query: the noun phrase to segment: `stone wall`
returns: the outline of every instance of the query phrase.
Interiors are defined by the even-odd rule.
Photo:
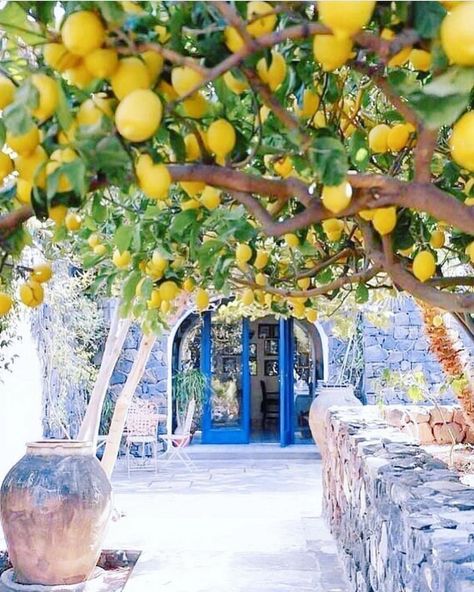
[[[473,592],[474,585],[474,490],[462,484],[457,474],[411,441],[408,437],[379,418],[380,411],[372,406],[354,409],[344,408],[330,410],[327,429],[328,455],[324,470],[325,510],[331,529],[337,540],[341,555],[351,583],[351,590],[361,592]]]
[[[467,443],[474,444],[474,433],[467,425],[460,409],[454,406],[440,406],[436,408],[411,405],[413,406],[388,406],[382,409],[384,419],[390,426],[399,428],[401,432],[414,439],[421,444],[448,444]]]

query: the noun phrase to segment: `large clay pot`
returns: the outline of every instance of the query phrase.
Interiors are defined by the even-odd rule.
[[[318,446],[323,460],[326,453],[326,435],[327,413],[330,407],[337,406],[360,406],[361,402],[355,396],[353,386],[322,386],[318,388],[317,395],[311,405],[309,415],[309,424],[313,438]]]
[[[92,443],[59,439],[29,443],[25,454],[5,477],[0,492],[0,514],[10,559],[13,564],[16,582],[27,584],[58,585],[78,583],[88,579],[96,565],[111,512],[111,485],[94,454]]]

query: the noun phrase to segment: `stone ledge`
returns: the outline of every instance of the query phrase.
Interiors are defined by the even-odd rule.
[[[418,446],[412,437],[389,425],[382,419],[378,408],[368,406],[363,408],[334,408],[329,411],[327,426],[327,441],[328,451],[324,468],[324,499],[326,516],[337,541],[354,592],[474,592],[474,490],[462,484],[458,475]]]

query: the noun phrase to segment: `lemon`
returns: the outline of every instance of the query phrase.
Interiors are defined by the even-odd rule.
[[[261,122],[264,123],[267,119],[271,111],[270,108],[266,105],[262,105],[262,106],[259,111]]]
[[[260,270],[261,269],[265,268],[267,264],[269,259],[269,255],[266,251],[259,249],[258,248],[256,255],[255,260],[253,264],[255,268]]]
[[[342,38],[352,36],[369,23],[376,4],[376,1],[356,0],[343,1],[337,0],[318,0],[317,5],[320,20],[328,27],[332,30],[335,35]]]
[[[147,308],[150,309],[155,309],[160,308],[162,301],[160,294],[160,292],[158,288],[154,288],[151,293],[150,298],[147,302]]]
[[[224,82],[229,89],[236,94],[239,95],[248,89],[248,85],[246,81],[238,79],[233,75],[231,71],[227,71],[223,76]]]
[[[124,11],[129,14],[139,14],[143,13],[143,8],[136,2],[129,0],[121,0],[120,3]]]
[[[0,316],[4,316],[9,313],[13,305],[13,300],[9,294],[0,291]]]
[[[157,95],[152,91],[148,89],[139,89],[133,91],[120,101],[115,114],[115,120],[117,128],[120,134],[129,141],[136,142],[144,141],[152,137],[156,132],[161,122],[162,114],[163,111],[161,102]]]
[[[320,97],[317,92],[311,89],[305,89],[303,93],[302,107],[297,109],[297,112],[300,117],[307,119],[314,116],[319,108],[320,102]]]
[[[398,252],[400,254],[403,256],[408,257],[412,254],[413,250],[413,246],[411,246],[405,249],[399,249]]]
[[[344,221],[332,218],[323,221],[322,224],[323,230],[330,240],[337,242],[341,238],[344,226]]]
[[[303,290],[307,290],[310,286],[311,282],[310,278],[306,277],[305,278],[301,278],[297,280],[297,284],[300,289]]]
[[[58,133],[58,143],[62,145],[68,145],[75,142],[75,135],[77,130],[77,126],[76,122],[72,122],[67,130],[63,130]]]
[[[33,308],[39,306],[43,302],[44,296],[44,292],[43,288],[40,283],[33,280],[30,280],[20,285],[19,290],[19,294],[21,301],[27,306]]]
[[[116,50],[111,48],[99,48],[86,55],[84,59],[84,65],[91,75],[97,78],[106,79],[113,75],[118,66],[118,56]]]
[[[300,243],[299,239],[297,235],[293,233],[286,233],[283,237],[286,243],[290,248],[294,248],[298,247]]]
[[[373,220],[374,216],[375,216],[376,210],[362,210],[358,212],[358,215],[363,219],[367,221],[369,221]]]
[[[8,131],[6,135],[6,143],[16,154],[27,155],[34,151],[40,141],[40,135],[38,127],[33,125],[26,133],[18,136],[14,136]]]
[[[190,293],[194,290],[195,286],[195,282],[193,278],[191,277],[189,277],[185,279],[183,283],[183,288],[186,292]]]
[[[392,67],[401,66],[406,63],[413,47],[409,46],[404,48],[399,52],[391,57],[388,62],[388,66]],[[392,40],[395,36],[395,32],[389,29],[385,28],[381,34],[381,38],[387,40]]]
[[[67,17],[61,30],[62,41],[69,52],[75,55],[84,56],[99,48],[105,40],[105,30],[101,20],[96,13],[89,11],[79,11],[72,14]]]
[[[51,117],[57,108],[59,101],[59,95],[57,83],[54,79],[44,74],[35,74],[30,77],[32,83],[38,91],[38,104],[36,108],[31,111],[33,115],[40,120],[45,120]]]
[[[122,99],[134,91],[139,90],[149,89],[151,83],[149,71],[145,63],[137,57],[127,57],[120,60],[117,68],[110,80],[113,92],[118,99]]]
[[[269,66],[268,66],[265,58],[261,58],[257,63],[256,69],[261,80],[267,84],[272,91],[277,90],[284,80],[286,76],[287,68],[283,55],[275,50],[271,50],[271,54],[272,58]]]
[[[18,201],[22,204],[27,205],[31,205],[31,195],[33,187],[30,182],[20,178],[17,178],[16,187],[16,197]]]
[[[68,208],[62,204],[60,204],[49,208],[48,215],[51,220],[53,220],[56,226],[60,226],[65,220],[66,216],[68,212]]]
[[[160,43],[164,44],[170,39],[171,35],[167,28],[163,25],[156,25],[153,30],[157,33]]]
[[[445,244],[445,233],[441,230],[435,230],[431,235],[430,240],[429,242],[431,247],[434,249],[438,249],[442,248]]]
[[[221,191],[211,186],[206,186],[201,195],[201,203],[209,210],[213,210],[217,208],[221,203]]]
[[[380,208],[376,209],[372,220],[372,224],[375,229],[380,235],[384,235],[388,234],[393,231],[396,225],[397,221],[397,213],[395,207],[389,207],[385,208]]]
[[[179,289],[175,282],[171,280],[167,280],[160,284],[159,289],[160,295],[162,300],[167,301],[171,301],[178,295]]]
[[[262,287],[266,285],[267,283],[267,276],[262,272],[260,272],[255,275],[255,282],[258,286]]]
[[[11,103],[13,102],[16,89],[16,87],[12,81],[7,77],[0,74],[0,109],[3,109]]]
[[[474,177],[471,177],[470,179],[466,181],[465,185],[463,190],[466,195],[470,195],[472,188],[473,190],[474,184]],[[467,199],[466,201],[463,203],[466,203]],[[470,204],[468,205],[472,205],[474,204]]]
[[[317,320],[318,316],[318,312],[314,309],[306,308],[305,311],[305,316],[307,321],[311,323],[315,323]]]
[[[305,315],[305,307],[303,303],[293,303],[292,306],[292,312],[294,317],[299,318],[303,318]]]
[[[182,211],[188,210],[199,209],[201,206],[201,202],[197,199],[192,198],[192,199],[185,200],[181,202],[180,206]]]
[[[340,38],[333,35],[315,35],[313,42],[313,54],[316,61],[320,63],[323,71],[332,71],[344,65],[351,56],[352,52],[352,41],[348,38]]]
[[[162,301],[160,306],[160,310],[163,314],[167,314],[170,311],[171,307],[171,303],[168,301]]]
[[[104,116],[111,118],[113,115],[111,99],[106,98],[99,94],[95,94],[90,98],[83,102],[79,108],[76,117],[77,125],[84,126],[97,125]]]
[[[387,152],[389,148],[388,143],[388,137],[391,130],[389,126],[385,124],[379,124],[371,129],[368,136],[369,146],[372,152],[377,153],[383,153]]]
[[[203,79],[201,74],[189,66],[179,66],[172,69],[171,76],[171,83],[178,96],[183,96],[187,94],[197,86],[202,83]]]
[[[237,52],[244,47],[244,42],[242,38],[238,32],[234,27],[227,26],[224,31],[224,41],[229,50],[233,53]]]
[[[131,255],[129,251],[125,249],[122,253],[116,248],[113,253],[112,260],[113,264],[119,269],[124,269],[128,268],[131,262]]]
[[[251,258],[253,253],[252,248],[248,245],[244,243],[238,243],[235,253],[235,260],[241,263],[247,263]]]
[[[82,223],[82,219],[80,215],[76,213],[71,212],[66,215],[65,220],[65,225],[67,229],[71,232],[77,232],[81,227]]]
[[[86,67],[82,59],[77,65],[73,67],[68,69],[64,72],[64,76],[68,82],[70,84],[82,90],[86,88],[91,85],[95,78]]]
[[[455,64],[466,66],[474,66],[474,30],[473,26],[474,18],[474,2],[470,1],[468,2],[463,2],[453,8],[443,20],[440,28],[441,42],[443,48],[450,61]]]
[[[207,140],[209,148],[217,157],[224,157],[232,151],[236,142],[236,134],[233,126],[226,119],[219,119],[210,125],[207,132]]]
[[[253,290],[251,288],[247,288],[242,292],[241,297],[241,301],[244,306],[249,306],[253,303],[255,298]]]
[[[209,304],[209,296],[208,292],[204,289],[199,287],[196,291],[195,298],[196,306],[198,310],[202,311],[208,308]]]
[[[197,119],[201,118],[207,113],[208,109],[208,102],[201,93],[197,92],[182,102],[183,110],[186,116]]]
[[[34,266],[31,275],[31,279],[39,283],[43,283],[47,282],[51,279],[52,275],[52,268],[50,263],[46,262],[47,263],[41,263]]]
[[[141,56],[148,70],[149,75],[152,86],[156,83],[156,81],[163,70],[164,60],[163,56],[154,51],[150,50],[147,50],[141,54]]]
[[[200,193],[204,190],[206,186],[206,182],[196,181],[181,181],[179,184],[189,197],[193,197]]]
[[[139,175],[139,185],[141,189],[149,199],[161,200],[165,200],[168,198],[169,188],[172,182],[171,176],[166,165],[159,163],[161,164],[155,164],[148,168]]]
[[[322,128],[326,127],[327,123],[326,118],[324,111],[318,111],[314,116],[311,122],[312,126],[316,128]]]
[[[184,141],[186,154],[186,161],[192,161],[197,160],[201,158],[201,152],[199,144],[195,134],[191,133],[193,134],[188,134],[184,137]]]
[[[278,160],[273,163],[273,167],[276,173],[280,176],[285,178],[289,176],[293,170],[293,164],[291,158],[288,156],[285,157]]]
[[[257,37],[272,32],[274,29],[277,21],[277,17],[272,6],[268,3],[263,1],[250,1],[247,5],[247,21],[250,21],[246,28],[248,32],[252,37]],[[261,15],[268,15],[261,18],[255,18]]]
[[[391,128],[387,136],[387,146],[390,151],[394,152],[398,152],[404,148],[407,144],[410,136],[410,132],[408,127],[404,124],[398,124]]]
[[[77,64],[79,60],[78,56],[72,55],[62,43],[46,43],[43,48],[43,55],[45,64],[58,71],[59,72],[63,72],[68,69],[73,67]]]
[[[469,197],[465,199],[464,204],[468,206],[474,206],[474,197]]]
[[[452,158],[460,166],[470,171],[474,171],[474,110],[466,113],[454,124],[449,143]]]
[[[321,198],[324,207],[333,213],[337,214],[346,208],[350,203],[352,196],[352,189],[350,184],[346,181],[336,186],[324,186],[322,191]]]
[[[63,164],[74,161],[79,156],[70,148],[66,148],[64,149],[57,149],[51,154],[50,161],[46,166],[46,175],[49,176]],[[70,191],[74,188],[66,174],[60,174],[57,184],[57,192],[63,192]]]
[[[419,281],[424,282],[431,278],[435,274],[436,268],[436,260],[431,251],[425,250],[419,252],[415,257],[413,261],[413,274]]]
[[[474,242],[473,240],[466,248],[465,253],[469,256],[471,264],[472,263],[474,263]]]
[[[2,182],[9,174],[13,172],[13,163],[9,156],[5,152],[0,152],[0,182]]]
[[[432,58],[431,53],[425,50],[419,49],[412,49],[408,57],[409,61],[415,70],[422,71],[429,71],[431,66]]]
[[[38,145],[33,152],[27,155],[19,155],[15,160],[15,167],[21,178],[32,183],[41,188],[44,188],[46,182],[45,165],[48,159],[48,157],[45,151],[41,145]]]

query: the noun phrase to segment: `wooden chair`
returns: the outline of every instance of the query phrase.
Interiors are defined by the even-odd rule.
[[[132,469],[147,469],[146,445],[148,444],[151,448],[155,475],[157,471],[158,444],[157,435],[158,424],[162,416],[158,412],[157,405],[151,402],[137,399],[130,405],[126,421],[125,430],[127,465],[128,477]],[[139,462],[132,468],[131,459],[131,449],[134,444],[140,447],[140,443],[142,448],[141,463]]]
[[[159,436],[165,442],[166,446],[165,456],[166,462],[173,460],[181,460],[190,471],[196,467],[185,449],[189,444],[191,440],[191,427],[195,412],[196,404],[195,399],[191,399],[188,405],[184,422],[180,429],[179,433],[170,433]]]
[[[264,430],[266,426],[267,420],[278,421],[280,416],[280,395],[279,391],[267,391],[266,385],[264,380],[261,380],[260,383],[262,395],[261,411],[262,413],[262,429]]]

